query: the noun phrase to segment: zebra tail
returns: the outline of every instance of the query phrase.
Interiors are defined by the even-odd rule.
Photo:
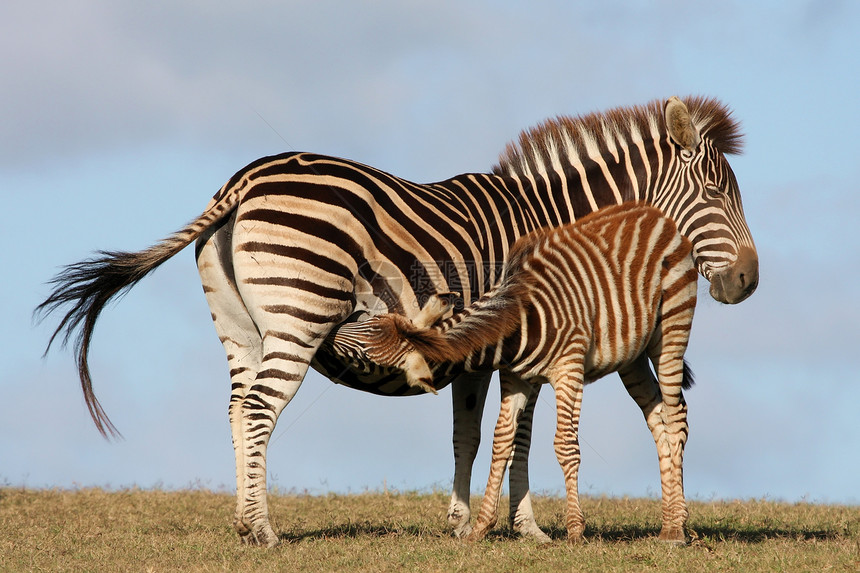
[[[48,284],[53,285],[53,291],[34,311],[34,318],[38,324],[50,314],[66,306],[71,306],[50,338],[43,356],[47,354],[57,338],[61,338],[61,346],[65,347],[73,338],[77,367],[86,404],[97,429],[105,437],[122,437],[106,414],[94,393],[88,363],[88,354],[95,324],[101,312],[109,301],[123,294],[163,263],[195,240],[205,231],[232,211],[238,202],[238,193],[224,187],[200,216],[181,230],[153,246],[138,252],[98,251],[96,257],[65,266]]]
[[[682,389],[687,390],[693,386],[695,382],[693,372],[688,362],[685,359],[683,362],[683,370]]]

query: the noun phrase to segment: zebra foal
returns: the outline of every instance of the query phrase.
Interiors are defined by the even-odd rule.
[[[341,354],[348,348],[370,360],[406,370],[406,377],[419,383],[429,369],[425,359],[438,365],[436,375],[453,367],[473,371],[507,369],[517,376],[503,377],[501,409],[495,431],[490,475],[477,522],[469,538],[480,539],[496,524],[503,474],[513,455],[517,413],[512,406],[512,395],[529,390],[528,386],[549,382],[556,392],[557,426],[554,445],[566,484],[568,541],[581,541],[585,525],[578,498],[577,478],[580,461],[578,426],[584,385],[614,371],[628,373],[653,362],[659,385],[650,395],[634,396],[639,403],[649,402],[646,417],[658,449],[663,501],[661,540],[684,543],[687,512],[683,491],[682,458],[688,433],[687,408],[681,391],[693,382],[684,362],[696,301],[697,273],[691,253],[691,243],[657,208],[628,203],[602,209],[572,224],[523,236],[513,245],[500,284],[457,315],[426,329],[392,313],[342,327],[328,342]],[[434,316],[432,309],[422,319]]]

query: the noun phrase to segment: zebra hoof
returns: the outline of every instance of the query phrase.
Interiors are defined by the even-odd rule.
[[[453,533],[456,538],[460,539],[465,540],[471,535],[472,531],[472,527],[470,523],[467,522],[454,528]]]
[[[454,536],[459,539],[465,539],[471,533],[472,529],[470,521],[470,512],[467,504],[452,503],[448,511],[447,519],[448,523],[453,529]]]
[[[280,544],[280,539],[274,532],[270,525],[267,524],[257,530],[241,534],[240,535],[242,543],[250,546],[254,546],[272,548]]]

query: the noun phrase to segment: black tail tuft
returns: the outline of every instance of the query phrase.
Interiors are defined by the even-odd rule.
[[[694,375],[692,370],[688,362],[684,359],[683,366],[683,372],[682,389],[687,390],[691,388],[695,384]]]
[[[67,305],[71,306],[52,335],[45,351],[45,355],[59,336],[64,347],[76,333],[75,346],[77,350],[85,343],[88,333],[104,306],[115,296],[130,288],[146,275],[154,267],[142,267],[137,260],[139,254],[119,252],[99,252],[99,257],[66,266],[49,284],[55,287],[50,296],[35,309],[34,317],[39,323],[49,314]]]
[[[65,307],[69,307],[49,341],[45,353],[58,338],[64,347],[71,339],[74,343],[77,365],[86,404],[99,432],[105,437],[119,437],[119,433],[106,415],[94,393],[88,363],[88,354],[95,324],[101,312],[108,303],[124,293],[189,242],[178,240],[169,240],[137,253],[100,251],[98,257],[66,266],[50,283],[55,288],[49,297],[36,308],[33,315],[39,322],[48,315]]]
[[[128,290],[160,264],[160,260],[152,261],[146,256],[151,253],[100,252],[99,257],[66,266],[50,283],[55,288],[50,296],[35,309],[34,316],[39,322],[49,314],[64,307],[70,307],[49,340],[45,355],[58,337],[63,346],[73,339],[77,365],[86,403],[99,432],[104,436],[120,437],[119,433],[106,415],[94,393],[88,365],[88,354],[95,324],[102,310],[112,299]]]
[[[206,211],[185,227],[152,247],[136,253],[102,251],[94,258],[66,266],[50,283],[55,290],[34,310],[34,316],[39,322],[49,314],[68,308],[49,340],[45,353],[58,338],[64,346],[70,341],[74,342],[77,364],[82,388],[87,406],[99,432],[105,437],[119,435],[102,408],[93,391],[87,358],[95,324],[101,312],[110,301],[116,299],[168,259],[186,247],[208,229],[231,213],[238,202],[238,191],[225,186],[211,202]]]

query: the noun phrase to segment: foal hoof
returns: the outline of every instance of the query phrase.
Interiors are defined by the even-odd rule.
[[[573,533],[569,533],[567,539],[567,543],[570,545],[580,545],[584,543],[584,536],[582,532],[575,532]]]
[[[575,521],[569,521],[567,524],[567,544],[573,545],[582,544],[584,541],[584,537],[585,525],[584,521],[579,520]]]
[[[479,527],[475,527],[469,534],[464,537],[465,541],[472,543],[482,541],[486,536],[489,530]]]
[[[688,540],[683,527],[663,527],[659,536],[659,541],[680,546],[688,545]]]

